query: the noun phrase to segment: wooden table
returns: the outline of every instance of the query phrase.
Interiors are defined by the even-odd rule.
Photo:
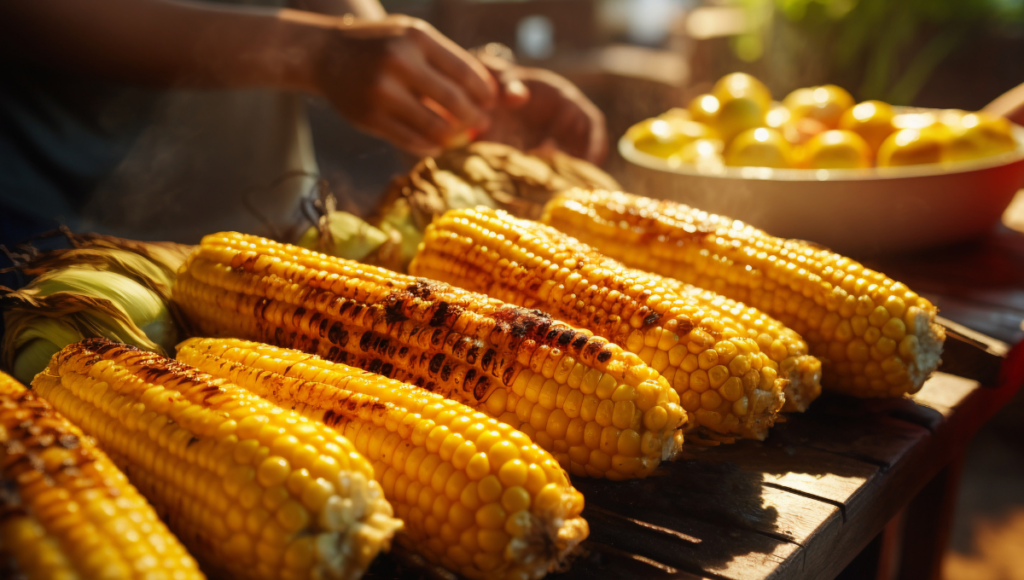
[[[978,336],[979,343],[948,340],[947,367],[974,379],[938,372],[910,399],[866,401],[826,394],[807,413],[790,415],[764,442],[746,441],[710,448],[686,447],[682,460],[664,465],[647,479],[621,483],[573,477],[573,483],[586,497],[585,517],[592,528],[583,553],[565,573],[548,576],[551,580],[599,579],[796,579],[865,578],[938,579],[942,552],[945,548],[963,453],[972,436],[1012,397],[1024,380],[1024,344],[1011,348],[997,340]],[[983,241],[896,260],[868,262],[923,293],[961,321],[1016,341],[1024,308],[1024,236],[1005,228]],[[383,560],[371,569],[370,579],[423,575],[390,560]],[[1015,320],[1014,324],[994,324],[1002,319]]]

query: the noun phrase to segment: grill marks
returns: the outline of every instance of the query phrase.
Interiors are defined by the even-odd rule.
[[[92,446],[84,445],[71,426],[50,405],[30,391],[26,390],[15,394],[0,394],[0,422],[4,435],[0,440],[6,456],[0,481],[0,521],[12,517],[28,515],[27,509],[22,505],[19,493],[19,481],[31,481],[33,472],[41,473],[48,485],[55,486],[63,479],[77,476],[101,458],[99,452]],[[101,490],[115,498],[118,490],[107,486],[104,478],[98,477],[77,478],[76,486]],[[51,455],[49,463],[42,459],[43,454],[52,449],[59,449],[63,458],[55,463]],[[17,408],[21,413],[10,413]]]
[[[233,335],[317,354],[329,360],[350,365],[439,392],[473,406],[483,401],[500,383],[509,386],[536,355],[546,357],[552,350],[582,359],[586,350],[586,364],[610,363],[614,354],[605,341],[555,320],[543,311],[499,303],[486,297],[456,290],[444,283],[396,276],[391,286],[350,277],[332,282],[345,285],[345,297],[334,293],[326,284],[312,283],[301,291],[294,288],[308,280],[285,278],[273,275],[258,281],[267,298],[236,293],[218,299],[218,305],[243,316],[226,315],[221,321]],[[235,288],[234,283],[194,278],[189,282],[222,289]],[[235,278],[246,273],[235,270],[226,274]],[[256,320],[247,319],[250,312]]]

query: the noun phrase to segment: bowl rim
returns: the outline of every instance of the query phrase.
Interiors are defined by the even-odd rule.
[[[1024,160],[1024,127],[1011,122],[1011,129],[1018,146],[1015,150],[978,159],[948,163],[940,163],[892,167],[856,169],[806,169],[790,168],[780,169],[750,166],[744,167],[721,166],[713,169],[701,169],[691,164],[671,165],[667,160],[637,150],[625,134],[618,140],[618,151],[626,161],[646,168],[689,177],[704,177],[716,179],[748,179],[785,182],[800,181],[864,181],[902,179],[957,174],[1010,165]],[[944,110],[913,107],[906,107],[907,112],[934,112]]]

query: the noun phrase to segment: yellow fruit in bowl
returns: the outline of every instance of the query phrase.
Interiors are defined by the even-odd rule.
[[[713,125],[717,117],[720,107],[720,103],[715,96],[708,94],[702,94],[691,100],[688,106],[688,110],[693,121],[703,123],[709,125]]]
[[[764,126],[766,109],[755,99],[750,97],[741,97],[726,101],[722,101],[718,116],[712,126],[727,143],[744,131]]]
[[[898,129],[892,124],[895,114],[892,106],[885,102],[874,100],[870,100],[858,104],[844,112],[839,123],[840,129],[854,132],[862,138],[873,151],[877,151],[885,139]]]
[[[895,114],[891,122],[896,130],[911,129],[920,130],[930,128],[939,123],[939,116],[936,112],[930,111],[916,112]]]
[[[793,155],[791,146],[777,129],[760,127],[743,131],[727,146],[725,156],[725,164],[731,166],[755,166],[760,167],[783,168],[791,167]]]
[[[765,115],[765,126],[767,127],[781,130],[785,126],[790,122],[791,114],[788,108],[779,103],[774,103]]]
[[[1012,133],[1012,124],[1004,118],[981,113],[970,113],[960,117],[958,124],[950,126],[951,134],[944,150],[943,161],[950,162],[964,161],[997,155],[1015,150],[1018,145]]]
[[[814,136],[803,148],[799,156],[801,166],[811,169],[845,169],[868,168],[872,165],[872,150],[861,136],[851,131],[843,130],[830,130]]]
[[[626,135],[632,140],[636,149],[650,155],[666,159],[680,152],[685,145],[697,139],[711,137],[709,128],[703,124],[681,119],[669,119],[655,118],[645,120],[630,128]]]
[[[940,131],[925,129],[902,129],[891,135],[883,142],[878,151],[876,163],[878,167],[890,167],[938,163],[942,161],[945,144]]]
[[[843,113],[854,105],[854,100],[848,92],[840,87],[833,85],[823,85],[825,86],[803,88],[795,90],[785,97],[783,104],[791,110],[792,119],[810,118],[821,122],[829,129],[837,128]]]
[[[717,98],[723,104],[729,101],[737,99],[749,99],[755,102],[766,113],[772,106],[772,95],[765,85],[752,76],[744,73],[733,73],[720,78],[713,87],[711,94]]]
[[[674,107],[658,116],[663,119],[677,119],[689,121],[693,119],[689,109],[678,107]]]
[[[716,170],[725,164],[722,155],[724,144],[720,139],[704,139],[696,140],[684,146],[680,153],[669,159],[670,164],[674,165],[683,164],[695,165],[699,170]]]

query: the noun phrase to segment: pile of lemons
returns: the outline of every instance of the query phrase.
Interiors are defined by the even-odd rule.
[[[1017,148],[1010,124],[1005,118],[957,110],[897,113],[890,104],[874,100],[856,104],[850,94],[839,86],[829,85],[796,89],[777,104],[763,83],[745,73],[734,73],[719,79],[711,93],[695,97],[686,108],[675,108],[655,118],[647,119],[631,127],[625,134],[637,150],[667,160],[670,165],[691,164],[701,169],[715,169],[724,165],[780,168],[849,169],[957,162],[997,155]]]

